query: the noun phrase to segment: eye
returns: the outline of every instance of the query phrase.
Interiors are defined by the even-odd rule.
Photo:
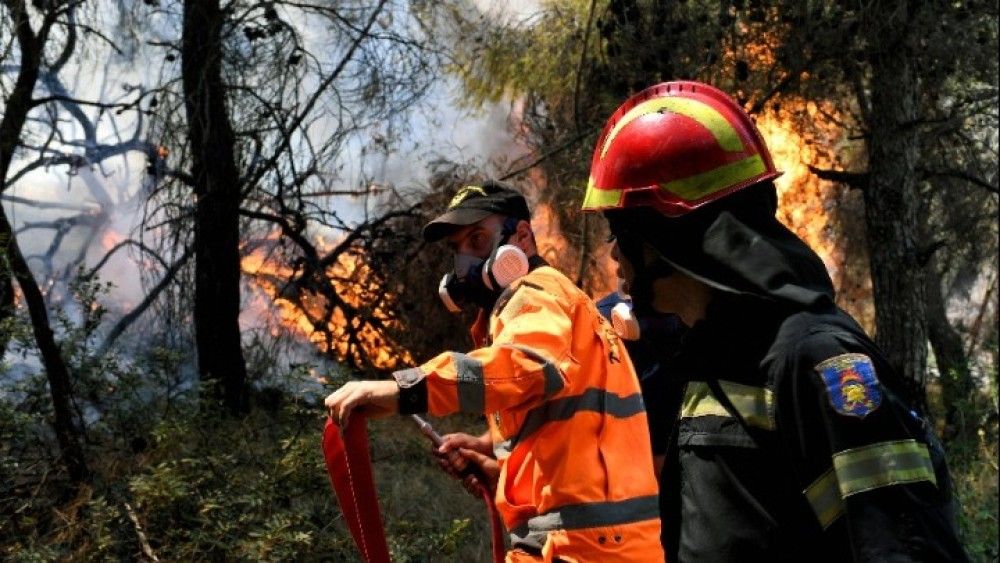
[[[486,237],[484,233],[480,232],[475,232],[470,239],[470,244],[474,249],[478,251],[482,249],[486,241]]]
[[[611,243],[615,243],[617,241],[617,237],[613,234],[609,234],[605,242],[611,244]]]

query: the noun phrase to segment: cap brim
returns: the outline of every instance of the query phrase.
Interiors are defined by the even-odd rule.
[[[435,242],[447,236],[458,227],[470,225],[494,214],[492,211],[476,209],[454,209],[439,216],[427,224],[423,229],[423,236],[426,242]]]

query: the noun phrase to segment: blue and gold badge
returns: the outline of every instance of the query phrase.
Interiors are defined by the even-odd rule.
[[[882,395],[871,359],[867,355],[851,353],[839,355],[819,363],[815,368],[823,378],[832,407],[840,414],[862,418],[878,408],[881,402]]]

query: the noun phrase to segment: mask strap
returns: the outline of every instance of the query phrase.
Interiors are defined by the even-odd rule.
[[[516,231],[519,220],[513,217],[506,217],[496,239],[492,250],[490,254],[485,260],[484,266],[481,273],[484,285],[489,289],[495,291],[504,287],[504,284],[498,283],[492,272],[492,265],[496,260],[499,249],[508,243],[511,237]]]
[[[508,243],[512,235],[517,232],[517,227],[520,221],[519,219],[512,217],[506,217],[500,232],[501,236],[498,246]]]

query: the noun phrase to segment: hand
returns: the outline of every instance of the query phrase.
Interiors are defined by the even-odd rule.
[[[493,453],[493,445],[489,433],[486,432],[479,436],[475,436],[465,433],[452,433],[443,436],[441,444],[437,451],[445,454],[450,451],[461,448],[467,449],[488,456],[492,457]]]
[[[337,422],[341,428],[345,427],[352,411],[356,408],[362,409],[368,417],[377,418],[385,417],[398,412],[399,386],[394,380],[380,380],[378,381],[352,381],[345,384],[339,389],[328,396],[324,402],[331,418]]]
[[[494,491],[499,474],[499,467],[497,462],[492,456],[492,444],[488,434],[477,437],[462,433],[444,435],[441,446],[433,450],[441,468],[453,478],[460,479],[467,490],[474,496],[480,496],[479,487],[485,487],[489,491]],[[478,469],[477,474],[488,482],[483,483],[475,476],[469,474],[468,469],[470,462]]]

